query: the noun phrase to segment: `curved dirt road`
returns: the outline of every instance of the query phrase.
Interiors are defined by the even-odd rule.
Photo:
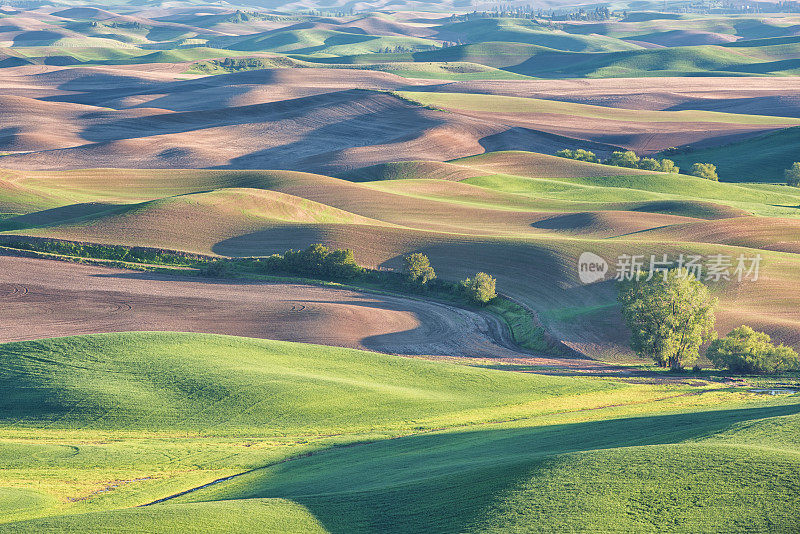
[[[0,255],[0,342],[92,333],[126,331],[177,331],[213,333],[350,347],[397,354],[484,357],[512,357],[520,354],[508,348],[508,329],[495,317],[431,302],[300,284],[273,284],[242,280],[220,280],[171,276],[54,261]]]

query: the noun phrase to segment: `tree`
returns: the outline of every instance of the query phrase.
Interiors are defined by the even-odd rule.
[[[620,167],[637,168],[640,160],[638,156],[632,151],[614,151],[605,163],[609,165],[619,166]]]
[[[472,278],[468,278],[460,282],[461,286],[469,298],[473,301],[479,304],[485,304],[496,298],[496,279],[488,274],[483,272],[479,272]]]
[[[796,369],[800,369],[800,358],[794,350],[783,345],[772,345],[770,336],[762,332],[758,332],[747,326],[743,325],[730,332],[726,337],[713,341],[706,352],[708,359],[718,368],[727,368],[734,372],[753,373],[771,373]]]
[[[720,181],[717,173],[717,169],[715,165],[708,163],[694,163],[690,169],[690,174],[694,176],[714,181]]]
[[[424,286],[427,282],[436,278],[435,272],[430,263],[428,257],[421,253],[414,253],[404,257],[404,271],[411,282]]]
[[[655,274],[649,279],[644,276],[621,283],[618,299],[622,306],[623,317],[631,332],[631,347],[639,356],[652,358],[658,365],[678,369],[698,359],[700,346],[715,337],[714,327],[715,323],[714,309],[718,301],[710,295],[708,288],[685,269],[673,269],[664,274]]]
[[[680,171],[680,167],[676,166],[673,160],[667,159],[660,160],[661,172],[678,174]]]
[[[800,162],[794,162],[790,168],[784,171],[784,175],[788,186],[800,187]]]
[[[574,153],[572,150],[568,149],[563,149],[556,152],[555,155],[559,157],[571,159],[574,159]]]
[[[639,168],[641,169],[655,171],[661,171],[662,167],[659,161],[653,158],[642,158],[639,163]]]

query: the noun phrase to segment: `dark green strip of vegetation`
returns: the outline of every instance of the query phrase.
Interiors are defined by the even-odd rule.
[[[0,246],[15,250],[42,252],[50,254],[116,261],[131,263],[139,263],[153,265],[162,265],[186,267],[200,267],[210,261],[213,257],[149,247],[133,247],[117,245],[105,245],[45,238],[13,236],[0,236]]]

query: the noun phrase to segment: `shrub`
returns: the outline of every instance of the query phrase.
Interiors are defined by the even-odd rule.
[[[204,276],[215,277],[223,277],[227,273],[228,269],[227,263],[223,260],[215,260],[208,262],[205,266],[201,268],[201,272]]]
[[[673,160],[667,159],[660,160],[661,172],[678,174],[680,172],[680,168],[675,164]]]
[[[790,168],[784,171],[784,175],[788,186],[800,187],[800,162],[794,162]]]
[[[496,279],[488,274],[483,272],[479,272],[472,278],[468,278],[460,282],[461,286],[468,298],[474,302],[480,304],[485,304],[496,298]]]
[[[694,176],[714,181],[718,181],[719,179],[716,166],[712,164],[708,163],[694,163],[690,169],[690,174]]]
[[[648,280],[644,276],[621,282],[618,299],[622,306],[622,314],[631,332],[631,347],[639,355],[653,359],[658,365],[676,370],[698,359],[700,346],[714,337],[716,299],[710,295],[708,288],[685,269],[672,269],[664,275],[657,274]]]
[[[301,251],[289,250],[282,255],[272,255],[260,261],[265,272],[283,272],[291,274],[310,276],[328,279],[351,279],[363,273],[364,269],[357,264],[352,249],[339,249],[331,250],[320,244],[313,244]]]
[[[800,369],[800,358],[794,350],[783,345],[772,345],[770,336],[762,332],[758,332],[747,326],[740,326],[732,331],[725,337],[712,342],[706,353],[709,360],[718,368],[727,368],[734,372],[753,373],[771,373],[796,369]]]
[[[436,278],[435,272],[430,263],[428,257],[421,253],[414,253],[404,258],[404,272],[408,280],[413,283],[420,285],[424,285],[431,280]]]
[[[637,166],[641,169],[653,171],[661,171],[662,167],[659,161],[653,158],[642,158]]]
[[[631,168],[637,168],[640,160],[638,156],[632,151],[614,151],[605,163],[609,165]]]
[[[344,279],[353,278],[362,273],[364,269],[356,262],[353,250],[349,249],[337,249],[329,252],[325,259],[325,265],[328,276],[339,279]]]
[[[599,161],[597,157],[593,152],[583,149],[569,150],[571,149],[563,149],[556,152],[555,155],[559,157],[583,161],[596,163]]]
[[[597,156],[593,152],[586,150],[582,149],[578,149],[573,152],[573,159],[583,161],[596,163],[598,160]]]

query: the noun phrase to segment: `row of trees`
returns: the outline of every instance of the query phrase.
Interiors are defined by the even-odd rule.
[[[615,14],[607,7],[603,6],[599,6],[594,9],[587,11],[581,7],[576,11],[572,11],[564,13],[552,14],[550,18],[553,20],[578,21],[606,21],[611,19]]]
[[[347,282],[352,281],[366,274],[367,270],[356,263],[353,251],[349,249],[331,249],[320,244],[313,244],[303,250],[289,250],[282,254],[274,254],[270,256],[253,260],[244,259],[236,261],[225,260],[221,259],[208,262],[201,268],[201,273],[207,276],[219,277],[224,276],[235,266],[246,261],[254,261],[257,272],[272,274],[283,274],[335,281]]]
[[[496,279],[485,272],[478,272],[474,277],[464,279],[456,285],[456,289],[476,304],[485,305],[497,297],[496,288]],[[421,253],[415,253],[404,257],[404,272],[408,283],[423,288],[436,279],[435,271],[431,265],[428,257]]]
[[[414,253],[404,257],[402,273],[373,270],[362,267],[357,262],[351,249],[331,249],[321,244],[313,244],[302,250],[289,250],[282,254],[275,254],[264,258],[233,260],[215,260],[205,263],[201,269],[202,274],[209,276],[225,276],[232,269],[250,269],[261,273],[280,274],[343,282],[361,281],[414,292],[438,291],[449,294],[457,294],[476,304],[485,305],[497,297],[495,278],[484,272],[478,272],[474,276],[455,283],[437,280],[436,274],[427,256],[421,253]]]
[[[511,5],[495,7],[490,11],[474,11],[470,13],[454,14],[449,17],[448,22],[461,22],[484,18],[515,18],[536,20],[537,19],[548,19],[558,21],[604,21],[609,20],[613,17],[627,17],[627,12],[614,12],[604,5],[587,11],[583,7],[576,10],[564,10],[556,11],[552,9],[548,11],[538,9],[534,12],[533,6],[529,5],[515,7]]]
[[[752,373],[769,373],[800,369],[800,358],[794,350],[783,345],[774,345],[766,333],[758,332],[745,325],[733,330],[725,338],[717,339],[715,328],[715,309],[718,301],[710,293],[708,287],[698,280],[686,269],[672,269],[662,276],[642,277],[621,282],[618,299],[622,306],[623,317],[631,332],[631,346],[638,355],[652,359],[660,366],[677,370],[696,361],[704,344],[708,344],[705,355],[717,368],[727,368],[733,371]]]
[[[635,168],[665,172],[670,173],[679,173],[680,169],[675,165],[674,161],[667,159],[658,160],[654,158],[641,158],[632,151],[616,151],[611,154],[609,158],[602,160],[593,152],[583,149],[563,149],[555,153],[556,156],[576,160],[628,168]]]
[[[375,53],[391,54],[410,53],[417,52],[439,50],[440,47],[429,45],[415,45],[411,46],[397,45],[393,47],[388,47],[388,46],[380,48]],[[443,49],[446,46],[442,46]]]
[[[556,152],[555,156],[576,160],[628,168],[632,168],[676,174],[680,172],[680,168],[671,159],[658,159],[647,157],[641,158],[633,151],[614,151],[609,158],[602,160],[593,152],[583,149],[564,149]],[[708,163],[696,163],[691,166],[689,174],[714,181],[718,181],[717,169],[715,165]],[[798,164],[798,176],[800,180],[800,164]]]

